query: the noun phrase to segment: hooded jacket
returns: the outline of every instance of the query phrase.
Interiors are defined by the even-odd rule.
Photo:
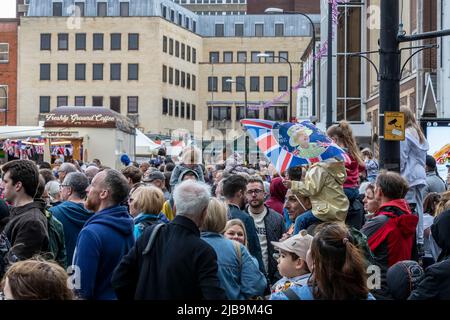
[[[409,298],[411,300],[423,300],[427,299],[440,300],[450,300],[450,210],[447,210],[436,217],[434,223],[431,227],[432,235],[437,244],[441,247],[442,251],[437,262],[426,269],[424,276],[418,286],[411,294]]]
[[[419,137],[415,129],[407,127],[405,135],[405,140],[400,142],[400,173],[408,182],[410,187],[418,185],[426,185],[426,174],[425,170],[426,162],[426,157],[429,146],[426,140],[422,143],[420,142]]]
[[[93,213],[85,209],[84,205],[80,203],[76,203],[71,201],[66,201],[61,204],[55,207],[50,208],[49,210],[57,220],[61,222],[63,226],[64,230],[64,235],[67,258],[68,263],[71,264],[72,263],[73,255],[77,241],[78,236],[81,230],[86,222],[93,214]]]
[[[134,230],[134,223],[126,208],[122,206],[114,206],[98,212],[88,219],[85,225],[79,234],[76,247],[74,254],[74,264],[78,271],[79,278],[77,292],[83,299],[96,300],[109,300],[116,299],[115,293],[111,285],[111,279],[114,270],[121,260],[124,255],[130,250],[134,243],[133,228]]]
[[[343,162],[332,159],[330,160],[313,164],[307,172],[304,181],[292,181],[292,191],[297,192],[305,196],[310,198],[312,206],[312,212],[316,218],[324,222],[345,221],[347,215],[347,211],[349,207],[349,201],[343,190],[343,184],[346,179],[346,170]]]
[[[37,254],[48,252],[49,248],[49,240],[47,219],[44,213],[46,206],[45,202],[39,199],[20,207],[12,207],[10,211],[10,218],[4,229],[4,231],[11,245],[13,253],[21,260],[29,259],[30,258]]]
[[[277,212],[281,215],[283,215],[283,211],[285,199],[285,194],[286,196],[287,191],[286,187],[283,185],[282,178],[278,177],[274,178],[270,184],[270,196],[268,200],[267,200],[265,204],[270,208]]]

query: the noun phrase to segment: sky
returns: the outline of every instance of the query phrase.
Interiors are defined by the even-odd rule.
[[[0,0],[0,18],[13,18],[16,16],[15,13],[16,8],[15,7],[15,0]]]

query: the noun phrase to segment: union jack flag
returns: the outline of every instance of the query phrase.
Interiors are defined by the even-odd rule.
[[[346,159],[346,153],[321,131],[309,121],[305,121],[298,123],[283,123],[265,120],[253,119],[245,119],[240,122],[254,140],[258,147],[275,167],[277,171],[281,173],[292,167],[302,165],[309,165],[332,158]]]

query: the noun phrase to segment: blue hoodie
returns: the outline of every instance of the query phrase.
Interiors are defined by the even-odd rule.
[[[83,204],[70,201],[66,201],[61,204],[55,207],[50,208],[49,210],[57,220],[58,220],[62,223],[64,230],[64,235],[67,258],[68,263],[71,264],[78,236],[85,223],[93,214],[93,213],[86,210]]]
[[[114,206],[103,210],[96,213],[88,220],[78,236],[77,244],[74,255],[75,274],[80,278],[75,277],[75,284],[77,292],[82,299],[97,300],[111,300],[116,299],[116,295],[111,285],[111,280],[113,272],[116,267],[120,262],[122,258],[131,248],[134,244],[134,237],[133,235],[134,223],[125,206]]]

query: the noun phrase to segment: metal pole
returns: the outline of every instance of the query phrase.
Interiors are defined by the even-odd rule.
[[[332,124],[333,119],[332,118],[332,110],[333,106],[332,95],[333,91],[332,90],[332,85],[333,81],[332,76],[332,40],[333,42],[332,35],[333,30],[332,11],[332,4],[330,1],[328,8],[328,43],[327,66],[327,103],[326,116],[327,114],[326,121],[326,128],[329,128]]]
[[[314,25],[311,20],[312,25],[313,39],[313,57],[312,62],[313,64],[312,69],[313,75],[312,79],[313,83],[312,88],[312,116],[316,116],[316,58],[315,60],[316,52],[316,38]]]
[[[290,113],[289,122],[292,122],[293,116],[293,86],[292,84],[293,80],[292,76],[293,78],[292,66],[290,62],[288,60],[288,62],[290,69]]]
[[[380,42],[380,83],[379,98],[380,102],[379,111],[380,160],[380,167],[388,170],[400,172],[400,143],[397,141],[384,141],[384,115],[386,111],[399,111],[400,101],[400,55],[398,38],[399,24],[399,1],[385,0],[381,0],[381,19]]]

